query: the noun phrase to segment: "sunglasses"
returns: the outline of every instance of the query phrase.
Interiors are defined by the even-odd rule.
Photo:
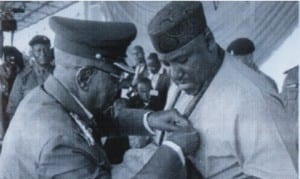
[[[114,72],[101,68],[94,66],[88,66],[85,68],[89,68],[97,70],[103,72],[107,74],[113,78],[119,81],[121,81],[123,78],[121,73]]]

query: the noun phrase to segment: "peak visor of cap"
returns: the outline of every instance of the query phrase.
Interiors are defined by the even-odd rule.
[[[50,19],[50,26],[54,31],[54,32],[58,33],[65,38],[71,40],[75,40],[84,43],[86,43],[91,46],[114,46],[118,42],[124,41],[124,43],[128,41],[128,43],[135,38],[137,31],[135,25],[131,23],[113,22],[105,22],[91,21],[72,19],[60,17],[55,16]]]

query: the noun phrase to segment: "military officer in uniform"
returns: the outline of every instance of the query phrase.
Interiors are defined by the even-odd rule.
[[[35,35],[28,44],[31,46],[32,55],[34,60],[31,65],[26,67],[17,77],[14,83],[9,99],[8,105],[6,110],[11,119],[15,112],[17,107],[26,94],[35,87],[43,83],[48,76],[53,70],[53,57],[51,53],[50,47],[51,47],[50,41],[47,36],[39,35]]]
[[[268,86],[277,92],[278,92],[278,89],[275,81],[270,77],[261,71],[254,61],[254,56],[255,46],[253,42],[250,39],[246,38],[239,38],[231,42],[227,48],[227,52],[234,56],[235,58],[243,63],[255,71],[260,75],[266,80],[266,84],[268,84]]]
[[[107,120],[103,118],[97,120],[93,117],[97,112],[105,110],[112,102],[117,93],[117,87],[125,54],[127,47],[136,36],[136,27],[130,23],[122,23],[86,21],[57,17],[51,17],[50,26],[56,34],[55,39],[55,60],[56,66],[52,75],[48,77],[44,84],[33,89],[21,102],[11,122],[3,143],[3,148],[0,158],[0,178],[70,178],[74,179],[91,178],[111,178],[110,167],[105,154],[97,139],[97,132],[103,135],[124,134],[136,134],[147,135],[155,129],[163,129],[175,132],[170,137],[156,152],[144,168],[134,178],[186,178],[184,155],[192,153],[199,146],[198,134],[185,123],[184,119],[174,110],[162,112],[154,112],[136,111],[134,115],[140,115],[139,120],[128,119],[121,120],[117,119]]]

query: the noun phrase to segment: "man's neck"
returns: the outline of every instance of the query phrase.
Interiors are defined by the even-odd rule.
[[[209,85],[211,81],[212,81],[219,70],[224,60],[225,52],[221,47],[217,46],[217,53],[214,67],[211,70],[210,78],[208,79],[200,85],[199,89],[195,95],[196,95],[207,88],[208,88]]]
[[[215,75],[216,75],[220,68],[224,60],[225,55],[225,51],[218,45],[217,48],[216,62],[213,68],[212,67],[211,75],[211,79],[213,79]]]
[[[36,63],[33,65],[36,70],[39,70],[50,71],[51,67],[51,64],[43,65],[41,65],[37,63]]]

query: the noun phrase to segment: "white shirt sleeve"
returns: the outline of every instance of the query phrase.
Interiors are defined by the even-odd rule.
[[[180,146],[179,146],[175,143],[171,141],[166,140],[164,141],[163,141],[162,145],[165,145],[169,147],[176,152],[180,159],[183,165],[185,166],[185,159],[184,155]]]
[[[166,140],[164,141],[163,141],[162,145],[165,145],[169,147],[176,152],[180,159],[183,165],[185,165],[185,159],[184,155],[180,146],[175,143],[171,141]],[[148,123],[148,117],[150,113],[151,113],[153,112],[148,112],[144,114],[143,118],[143,122],[144,126],[150,134],[155,135],[155,131],[152,130]]]
[[[156,134],[154,130],[153,131],[149,125],[148,120],[148,118],[149,114],[153,112],[148,112],[144,114],[143,117],[143,122],[144,126],[149,133],[153,135],[155,135]]]

